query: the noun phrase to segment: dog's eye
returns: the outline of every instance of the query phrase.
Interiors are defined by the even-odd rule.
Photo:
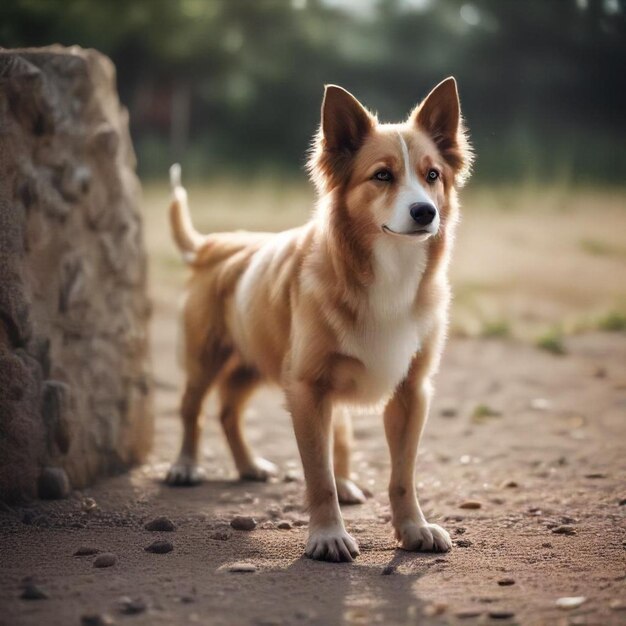
[[[427,174],[427,180],[430,184],[434,182],[439,178],[440,174],[438,170],[434,169],[430,169]]]
[[[391,171],[387,169],[381,169],[374,174],[372,178],[374,180],[384,182],[391,182],[393,179],[393,175]]]

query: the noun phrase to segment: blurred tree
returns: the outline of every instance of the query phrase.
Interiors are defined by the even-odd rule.
[[[169,160],[183,156],[198,174],[234,167],[256,170],[294,170],[304,162],[304,150],[317,124],[323,83],[341,83],[388,120],[402,117],[435,83],[451,73],[459,79],[464,110],[478,151],[477,177],[509,179],[536,176],[574,180],[623,182],[626,172],[626,155],[619,140],[626,128],[626,0],[439,0],[95,0],[3,0],[0,9],[0,45],[11,47],[60,43],[95,47],[110,55],[117,65],[120,92],[129,109],[142,173],[162,175]]]

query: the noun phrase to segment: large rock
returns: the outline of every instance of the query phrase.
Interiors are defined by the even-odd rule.
[[[146,294],[146,264],[139,207],[140,186],[135,173],[135,158],[129,135],[127,111],[119,103],[115,83],[115,68],[109,59],[95,51],[55,46],[41,49],[0,50],[0,500],[36,495],[43,467],[64,469],[73,488],[84,486],[99,475],[118,471],[143,458],[151,443],[152,419],[147,361],[149,303]]]

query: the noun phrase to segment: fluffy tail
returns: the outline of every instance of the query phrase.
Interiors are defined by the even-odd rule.
[[[177,163],[170,166],[170,180],[172,191],[172,201],[170,207],[170,221],[174,240],[181,251],[186,262],[192,262],[195,258],[196,253],[205,241],[205,237],[196,231],[192,223],[189,211],[186,189],[181,185],[181,166]]]

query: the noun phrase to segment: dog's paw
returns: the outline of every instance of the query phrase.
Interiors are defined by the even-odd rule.
[[[336,478],[336,485],[339,503],[348,505],[357,504],[361,504],[365,502],[367,498],[366,494],[357,484],[350,480],[345,478]]]
[[[250,466],[240,471],[240,476],[241,480],[248,481],[265,482],[278,475],[278,467],[273,463],[263,458],[257,457]]]
[[[360,554],[357,542],[346,531],[342,526],[333,526],[315,530],[311,530],[306,546],[305,551],[306,556],[312,559],[335,562],[351,562],[354,558]]]
[[[203,469],[194,462],[187,459],[178,459],[170,468],[166,477],[166,483],[173,486],[191,486],[196,485],[203,481],[205,477],[205,473]]]
[[[409,551],[436,552],[446,552],[450,550],[452,546],[452,542],[449,533],[439,525],[424,522],[420,523],[411,522],[404,525],[398,532],[400,543],[402,548]]]

